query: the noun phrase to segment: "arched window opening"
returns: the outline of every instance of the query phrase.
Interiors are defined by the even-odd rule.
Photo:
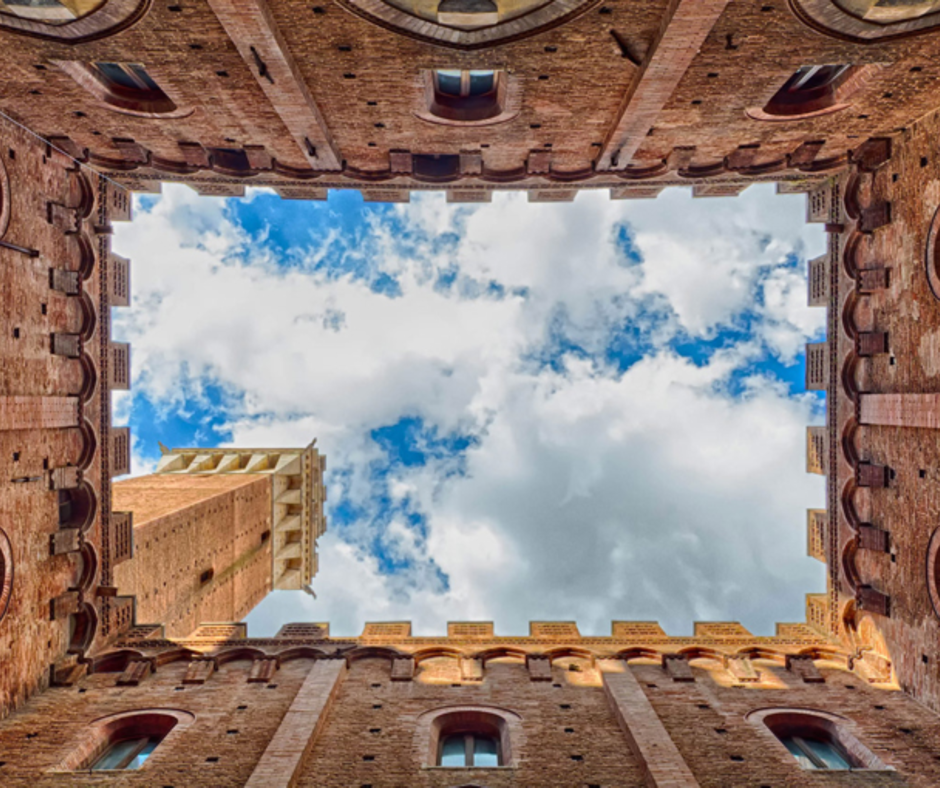
[[[12,594],[14,571],[12,551],[12,546],[5,532],[0,528],[0,621],[4,618],[8,608]]]
[[[834,771],[886,769],[886,765],[851,733],[848,720],[824,712],[798,709],[767,709],[747,715],[750,720],[762,722],[774,735],[803,769]]]
[[[51,25],[65,24],[80,19],[97,10],[104,5],[105,0],[0,0],[0,13],[6,14]]]
[[[828,769],[845,770],[853,768],[849,755],[842,750],[837,743],[827,736],[821,736],[816,732],[812,732],[802,735],[784,735],[779,738],[803,769]]]
[[[835,0],[835,5],[854,17],[878,24],[887,25],[921,18],[940,9],[940,0]]]
[[[431,74],[432,90],[431,113],[439,117],[455,121],[479,121],[493,118],[502,112],[502,97],[504,93],[502,73],[494,70],[472,70],[438,69]]]
[[[119,740],[114,742],[91,764],[90,769],[94,771],[139,769],[152,753],[161,740],[157,737],[152,735]]]
[[[91,73],[106,90],[105,101],[117,107],[157,113],[174,111],[177,107],[140,64],[133,64],[106,62],[97,62],[90,66]]]
[[[451,733],[441,739],[439,759],[439,765],[447,767],[493,767],[501,765],[499,755],[499,743],[496,737],[476,732],[467,732],[463,733]]]
[[[837,90],[851,75],[852,67],[844,64],[802,66],[785,82],[764,108],[764,112],[770,115],[781,116],[803,115],[829,109],[837,103]]]
[[[489,768],[509,765],[511,761],[509,730],[504,712],[485,710],[481,708],[463,708],[438,712],[431,724],[431,758],[429,762],[441,767],[458,768]]]
[[[89,63],[74,61],[55,61],[56,65],[64,71],[108,108],[129,114],[147,117],[182,117],[191,113],[191,109],[181,110],[141,64],[104,61]]]

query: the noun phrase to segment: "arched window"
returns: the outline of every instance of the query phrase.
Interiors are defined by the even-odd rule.
[[[85,772],[135,770],[143,767],[165,739],[180,735],[178,731],[185,729],[196,718],[191,713],[175,709],[152,708],[127,711],[94,720],[86,726],[83,740],[76,743],[58,765],[58,770]]]
[[[878,24],[886,25],[917,19],[940,10],[940,1],[936,0],[835,0],[835,5],[854,17]]]
[[[836,103],[836,90],[850,74],[851,66],[842,64],[805,66],[800,68],[788,79],[767,104],[764,109],[768,114],[782,116],[801,115],[829,108]]]
[[[459,733],[451,733],[441,738],[439,752],[438,765],[448,767],[493,767],[501,765],[499,754],[499,740],[494,736],[476,731],[468,731]]]
[[[90,72],[106,90],[105,102],[120,108],[159,113],[175,110],[176,106],[161,88],[150,76],[142,65],[130,63],[96,62],[89,66]]]
[[[58,66],[108,108],[128,114],[147,117],[183,117],[191,113],[193,109],[180,109],[141,64],[103,61],[89,63],[76,61],[55,61]]]
[[[155,735],[150,735],[116,740],[110,744],[107,748],[90,766],[90,771],[137,769],[141,767],[157,746],[162,738]]]
[[[763,723],[774,735],[803,769],[812,770],[853,770],[886,769],[886,765],[856,738],[849,729],[850,722],[838,716],[821,711],[798,709],[767,709],[747,715],[749,720]]]
[[[431,756],[428,763],[442,767],[457,768],[473,767],[480,768],[508,766],[512,761],[510,750],[510,725],[516,721],[516,716],[503,710],[480,707],[464,707],[457,709],[443,709],[435,711],[430,722]]]
[[[438,69],[432,73],[433,95],[430,110],[436,116],[455,121],[479,121],[493,118],[502,112],[501,99],[501,73],[493,70],[472,70]]]

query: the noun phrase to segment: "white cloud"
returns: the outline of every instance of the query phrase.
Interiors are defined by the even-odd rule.
[[[528,205],[522,195],[497,195],[493,204],[455,210],[437,194],[396,209],[396,221],[411,231],[406,239],[375,215],[364,247],[345,251],[396,277],[402,294],[390,299],[354,276],[332,277],[316,265],[343,253],[345,240],[334,231],[295,268],[279,268],[226,217],[222,202],[200,199],[184,188],[168,186],[159,202],[116,235],[116,249],[132,259],[135,307],[118,319],[116,332],[133,343],[135,389],[160,402],[180,401],[206,378],[245,393],[243,409],[229,415],[235,444],[302,445],[315,435],[333,470],[330,502],[345,496],[374,513],[369,463],[383,458],[367,431],[413,414],[444,431],[472,432],[479,440],[466,454],[466,475],[443,479],[442,463],[395,471],[388,483],[394,501],[411,501],[427,518],[426,540],[398,518],[386,529],[385,546],[412,568],[386,575],[368,548],[373,524],[367,521],[322,539],[316,602],[304,596],[274,595],[250,619],[256,634],[289,620],[332,620],[335,633],[355,634],[365,620],[411,618],[422,631],[441,632],[447,619],[495,618],[500,631],[525,632],[528,619],[577,618],[586,632],[605,632],[611,618],[660,619],[672,631],[689,630],[693,619],[738,618],[766,632],[774,620],[802,617],[802,593],[822,588],[821,567],[805,557],[805,508],[822,503],[822,483],[804,474],[804,426],[813,416],[812,401],[752,374],[734,394],[728,378],[767,351],[788,362],[822,328],[823,313],[805,307],[805,266],[788,265],[788,255],[804,260],[820,252],[823,233],[802,224],[803,198],[774,196],[768,187],[754,187],[739,200],[693,200],[677,189],[649,202],[610,202],[604,194],[583,194],[571,205]],[[753,331],[698,366],[669,348],[676,335],[710,338],[725,327],[739,326],[747,309],[755,313]],[[603,361],[610,335],[623,326],[641,327],[644,358],[622,373]],[[593,354],[593,361],[570,355],[550,368],[529,361],[559,325],[568,339]],[[470,282],[502,284],[505,297],[460,297]],[[642,263],[626,261],[616,239],[626,221]],[[450,290],[434,286],[438,274],[457,268],[458,280]],[[448,232],[459,236],[454,244],[439,243]]]

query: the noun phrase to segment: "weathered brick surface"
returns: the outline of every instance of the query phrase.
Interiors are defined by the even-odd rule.
[[[262,534],[271,530],[271,476],[258,475],[176,475],[160,474],[121,481],[113,486],[113,509],[133,513],[134,537],[134,557],[115,567],[116,584],[120,593],[137,597],[136,618],[139,623],[164,623],[168,636],[186,636],[204,622],[241,620],[271,589],[271,539],[262,541]],[[212,569],[212,578],[202,583],[202,574]]]
[[[831,600],[839,599],[831,625],[848,641],[894,668],[901,686],[935,709],[940,709],[940,620],[928,592],[928,549],[940,509],[940,443],[937,439],[937,392],[940,385],[940,303],[931,290],[927,274],[935,259],[928,245],[931,222],[940,203],[940,167],[934,145],[940,122],[935,113],[891,136],[889,160],[872,172],[862,172],[843,179],[847,209],[861,218],[866,207],[891,203],[890,222],[868,234],[855,234],[851,216],[842,216],[848,226],[839,243],[846,251],[834,273],[838,287],[830,311],[830,334],[839,338],[829,397],[831,435],[840,437],[833,452],[835,474],[830,480],[830,522],[835,523],[829,555]],[[887,352],[861,358],[851,367],[852,353],[863,350],[847,330],[888,335]],[[885,288],[863,288],[849,275],[853,269],[862,271],[881,266],[889,271]],[[886,605],[889,616],[876,612]],[[855,402],[846,382],[857,392]],[[867,612],[855,612],[862,604]]]
[[[0,217],[9,209],[9,224],[0,224],[1,241],[14,247],[0,247],[0,480],[0,527],[10,541],[12,570],[9,607],[0,622],[0,718],[24,702],[35,691],[47,685],[52,665],[64,661],[69,642],[70,616],[52,617],[52,602],[73,587],[71,608],[90,603],[101,609],[93,594],[94,582],[103,575],[103,566],[96,567],[94,558],[105,560],[98,549],[100,516],[87,523],[88,530],[59,541],[56,553],[52,538],[59,526],[58,492],[52,488],[53,473],[58,469],[100,494],[105,483],[96,449],[108,427],[108,402],[94,385],[94,371],[100,364],[100,337],[108,334],[107,321],[101,319],[99,245],[85,214],[93,212],[99,180],[95,174],[66,168],[72,163],[48,155],[47,147],[20,128],[2,120],[0,132]],[[82,334],[81,359],[56,356],[51,351],[51,338],[54,333]],[[83,273],[78,290],[73,296],[51,288],[50,272],[52,268]],[[80,212],[66,233],[50,221],[49,202]],[[84,562],[71,548],[87,543],[94,545]],[[83,363],[93,372],[90,381],[83,372]],[[99,615],[99,620],[109,622],[109,615]]]

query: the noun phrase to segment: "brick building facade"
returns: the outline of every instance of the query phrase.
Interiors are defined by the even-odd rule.
[[[940,406],[940,164],[936,156],[940,30],[936,3],[869,0],[553,0],[545,4],[511,0],[338,0],[316,5],[283,0],[48,0],[2,0],[0,120],[0,279],[3,289],[0,402],[0,785],[310,786],[376,788],[486,786],[917,786],[940,785],[940,536],[937,531]],[[111,486],[130,466],[130,435],[110,423],[110,389],[129,387],[129,348],[110,339],[110,308],[129,304],[130,263],[109,251],[111,222],[130,218],[130,189],[153,191],[164,181],[185,181],[204,194],[238,194],[247,184],[271,185],[286,197],[322,199],[329,188],[358,188],[368,200],[398,201],[416,189],[447,189],[449,200],[485,201],[493,189],[526,188],[532,200],[572,200],[579,188],[609,188],[613,198],[652,197],[667,185],[689,184],[698,196],[731,195],[757,180],[777,180],[781,191],[808,191],[808,220],[826,223],[830,251],[810,265],[810,303],[828,309],[828,339],[808,349],[807,388],[827,391],[827,426],[809,431],[807,469],[827,476],[827,506],[807,516],[809,553],[828,564],[828,591],[807,596],[807,622],[779,626],[775,637],[756,637],[735,623],[699,624],[690,638],[667,637],[655,624],[615,621],[610,637],[583,637],[570,622],[534,622],[527,637],[499,637],[487,623],[451,624],[445,637],[413,637],[407,623],[369,624],[359,638],[330,638],[327,624],[289,624],[273,639],[252,639],[237,620],[271,587],[301,587],[316,569],[315,539],[323,527],[320,457],[305,450],[173,450],[152,477]],[[90,771],[107,758],[117,758],[109,772]]]

